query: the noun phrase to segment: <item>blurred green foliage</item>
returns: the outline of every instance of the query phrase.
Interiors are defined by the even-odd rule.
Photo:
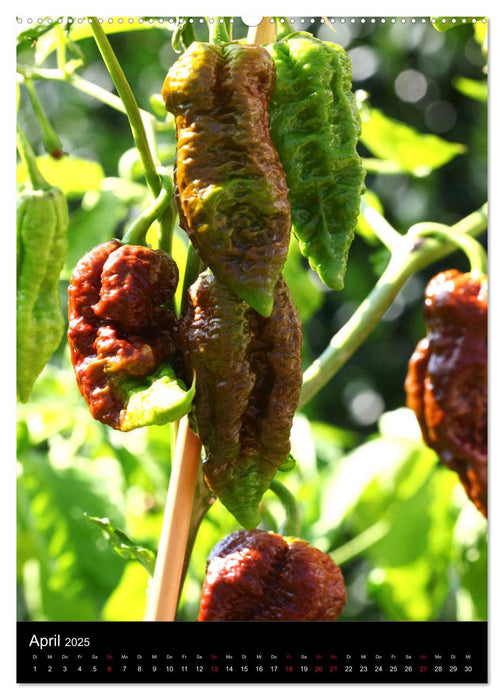
[[[487,581],[486,521],[468,500],[455,474],[440,466],[434,453],[424,446],[412,414],[405,408],[403,384],[408,361],[418,339],[423,336],[422,295],[427,279],[443,267],[468,267],[459,252],[409,280],[381,322],[345,366],[296,417],[291,439],[296,468],[277,477],[297,497],[302,517],[302,537],[331,554],[344,572],[349,599],[342,620],[486,620]],[[51,620],[138,620],[143,618],[149,568],[159,537],[173,449],[172,428],[153,426],[121,435],[92,420],[76,386],[64,341],[37,382],[29,403],[18,408],[18,619]],[[351,55],[364,123],[359,149],[368,166],[366,200],[400,231],[423,219],[450,224],[482,205],[486,198],[486,54],[484,25],[461,25],[439,33],[427,21],[361,23],[317,21],[308,25],[297,18],[292,26],[342,44]],[[70,206],[69,252],[61,280],[61,303],[66,314],[66,287],[75,262],[96,243],[121,234],[149,199],[126,116],[64,80],[35,80],[37,93],[68,154],[58,162],[40,154],[42,174],[65,190]],[[351,251],[345,289],[335,294],[322,287],[293,242],[284,272],[304,323],[304,364],[310,364],[371,290],[390,256],[363,218]],[[171,45],[170,22],[119,23],[116,17],[106,30],[140,107],[151,115],[159,158],[164,165],[172,165],[175,145],[173,122],[159,111],[159,94],[167,68],[178,58]],[[76,22],[69,33],[64,25],[21,37],[17,59],[23,67],[57,68],[58,49],[66,39],[67,60],[81,61],[77,75],[113,93],[113,87],[86,22]],[[219,502],[211,507],[199,530],[181,599],[178,619],[195,620],[207,555],[216,542],[240,526]],[[42,133],[22,84],[17,115],[36,151],[42,154]],[[274,494],[265,495],[263,527],[281,527],[284,512]],[[176,227],[173,254],[183,275],[187,246],[186,235]],[[194,28],[199,39],[207,39],[206,25],[195,17]],[[247,28],[236,19],[233,37],[244,38]]]

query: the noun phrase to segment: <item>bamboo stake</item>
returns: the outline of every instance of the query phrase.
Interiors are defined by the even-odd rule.
[[[271,23],[272,17],[263,17],[261,21],[257,26],[249,28],[247,35],[247,44],[251,45],[255,44],[256,45],[267,44],[273,42],[275,37],[275,25],[273,21]]]
[[[151,584],[146,620],[151,621],[174,621],[176,613],[192,510],[194,496],[200,462],[201,444],[198,437],[190,429],[187,415],[180,422],[170,480],[160,541],[154,574]]]

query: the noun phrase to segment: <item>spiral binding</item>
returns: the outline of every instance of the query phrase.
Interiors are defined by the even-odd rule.
[[[488,18],[462,17],[453,18],[407,17],[321,17],[316,18],[310,17],[289,17],[280,19],[281,24],[286,21],[292,24],[297,23],[308,26],[317,22],[321,24],[327,23],[332,24],[342,23],[359,24],[423,24],[440,22],[444,24],[455,23],[460,20],[464,24],[475,24],[478,20],[485,24]],[[101,17],[97,20],[102,24],[124,23],[133,24],[155,24],[173,26],[184,21],[186,17]],[[93,19],[86,17],[74,17],[54,19],[50,17],[17,17],[17,23],[30,25],[47,23],[72,24],[92,23]],[[255,26],[263,18],[257,17],[241,17],[240,19],[248,26]],[[190,17],[189,22],[203,24],[206,20],[202,17]],[[217,20],[223,22],[224,18],[209,18],[210,23]],[[231,23],[235,22],[237,18],[229,18]],[[274,23],[273,17],[270,22]]]

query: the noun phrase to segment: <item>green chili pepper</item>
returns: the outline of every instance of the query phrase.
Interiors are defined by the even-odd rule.
[[[365,174],[356,148],[360,133],[360,120],[351,86],[351,59],[341,46],[321,41],[307,33],[299,32],[267,47],[276,65],[277,78],[270,106],[270,133],[285,170],[292,213],[293,231],[299,242],[301,252],[308,260],[323,282],[330,288],[341,289],[343,285],[349,248],[353,238],[358,215]]]
[[[18,129],[18,148],[27,168],[31,184],[18,194],[17,205],[17,394],[19,401],[27,402],[35,381],[60,343],[65,328],[58,291],[60,273],[64,263],[67,247],[68,207],[64,196],[59,188],[49,185],[38,170],[33,152],[23,133]]]

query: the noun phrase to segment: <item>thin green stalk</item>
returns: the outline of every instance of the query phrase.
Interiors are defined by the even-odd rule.
[[[50,188],[50,185],[43,176],[38,167],[35,154],[26,136],[20,126],[18,124],[16,133],[17,143],[17,148],[22,161],[26,168],[28,177],[33,188],[45,190]]]
[[[452,243],[463,251],[469,260],[471,271],[474,275],[486,275],[488,271],[488,264],[486,252],[483,246],[471,236],[462,231],[455,232],[448,226],[433,222],[423,222],[414,225],[410,228],[407,235],[416,238],[424,236],[437,236],[447,241]]]
[[[409,234],[400,238],[396,245],[387,268],[373,289],[349,320],[333,337],[328,346],[304,373],[299,407],[304,406],[336,373],[355,352],[369,335],[387,310],[406,281],[415,273],[454,251],[457,247],[451,242],[437,240],[433,238],[413,237]],[[449,228],[453,236],[464,235],[475,237],[484,232],[487,226],[487,204]]]
[[[168,206],[172,198],[173,192],[173,188],[171,180],[167,175],[162,178],[163,185],[158,197],[150,204],[130,226],[122,239],[124,244],[141,245],[145,245],[146,235],[150,226],[159,218]]]
[[[197,254],[191,242],[189,242],[187,253],[185,270],[182,291],[182,299],[184,299],[188,288],[194,283],[204,266],[202,261]]]
[[[118,61],[107,37],[96,17],[91,17],[90,25],[99,49],[124,106],[136,146],[139,153],[147,183],[154,196],[158,195],[161,188],[160,180],[150,148],[141,114],[130,86]]]
[[[361,213],[363,217],[371,227],[381,241],[389,250],[393,251],[396,245],[400,244],[403,237],[375,208],[368,205],[363,197],[361,200]]]
[[[301,520],[298,506],[296,500],[290,491],[281,483],[274,479],[270,484],[269,488],[280,500],[285,510],[286,518],[280,530],[280,534],[287,536],[299,537],[301,529]]]
[[[228,27],[224,19],[220,17],[205,17],[209,32],[209,42],[215,44],[226,43],[230,42],[230,36],[228,31]]]
[[[382,520],[375,523],[357,536],[331,552],[330,555],[334,562],[339,566],[358,556],[385,536],[388,532],[390,528],[389,524]]]
[[[29,79],[25,79],[24,83],[29,95],[33,110],[38,120],[42,130],[42,137],[45,150],[55,158],[61,158],[63,154],[63,147],[61,142],[50,122],[46,114],[40,101],[33,82]]]

